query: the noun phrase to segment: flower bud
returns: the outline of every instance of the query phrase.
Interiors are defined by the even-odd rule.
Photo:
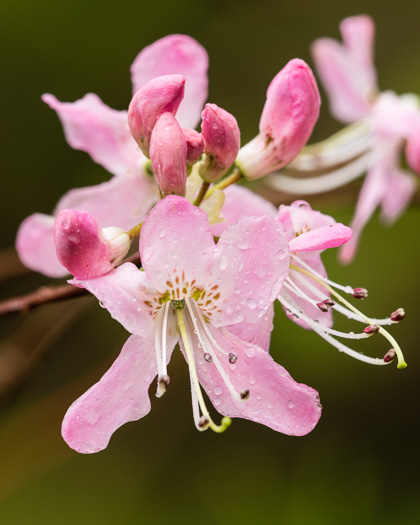
[[[202,114],[202,135],[204,139],[204,149],[206,156],[199,170],[200,176],[207,182],[217,182],[229,169],[235,161],[240,145],[240,131],[236,120],[231,114],[214,104],[207,104]]]
[[[182,131],[187,145],[187,164],[192,165],[196,163],[200,158],[204,150],[204,140],[202,135],[196,131],[185,127]]]
[[[88,212],[77,210],[67,209],[60,212],[55,222],[54,240],[59,261],[76,279],[88,279],[100,276],[109,272],[123,259],[130,247],[130,238],[121,228],[106,228],[102,231],[94,218]]]
[[[157,181],[163,195],[172,195],[185,196],[186,187],[187,169],[186,171],[187,145],[182,130],[176,119],[171,113],[167,112],[162,115],[156,123],[151,136],[150,147],[150,156]]]
[[[128,121],[131,133],[145,155],[149,157],[149,150],[151,134],[157,120],[163,113],[169,112],[174,116],[184,96],[185,77],[181,75],[166,75],[154,78],[137,90],[133,97],[128,110]]]
[[[236,161],[243,174],[249,179],[257,179],[282,167],[291,162],[303,148],[310,136],[319,114],[320,98],[316,82],[311,70],[305,62],[299,59],[293,59],[274,77],[267,91],[267,99],[261,116],[259,128],[260,133],[240,150]]]

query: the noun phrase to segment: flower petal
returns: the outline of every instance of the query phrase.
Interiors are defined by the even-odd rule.
[[[381,205],[381,219],[390,224],[391,224],[397,220],[409,204],[412,197],[417,187],[417,182],[414,176],[409,173],[401,171],[395,171],[388,179],[387,187]]]
[[[220,236],[227,227],[229,223],[233,223],[243,217],[266,215],[276,219],[277,214],[277,210],[274,205],[265,199],[246,188],[238,185],[233,185],[224,190],[225,194],[225,199],[222,211],[222,216],[226,222],[216,224],[212,226],[213,235]]]
[[[234,389],[239,393],[245,388],[249,389],[249,398],[245,401],[236,401],[232,396],[214,363],[208,363],[201,359],[196,358],[199,380],[216,409],[225,416],[245,418],[265,425],[277,431],[290,435],[305,435],[313,429],[318,421],[321,414],[321,408],[317,391],[307,386],[295,382],[284,368],[277,364],[267,352],[256,346],[246,342],[224,329],[215,329],[211,327],[212,334],[217,343],[225,352],[234,354],[238,357],[234,364],[230,364],[225,355],[218,353],[218,359]],[[196,355],[202,354],[202,349],[195,348]]]
[[[212,322],[217,326],[224,326],[244,322],[256,322],[258,318],[262,317],[279,292],[284,279],[287,277],[289,265],[289,252],[287,236],[283,227],[278,221],[266,216],[244,218],[229,226],[221,236],[216,248],[211,280],[211,284],[219,287],[220,298],[217,303],[218,308],[212,311]]]
[[[190,291],[194,288],[199,289],[204,289],[209,281],[212,262],[215,246],[206,213],[183,198],[178,196],[167,196],[156,204],[147,217],[142,228],[140,238],[140,251],[143,267],[153,285],[161,292],[181,290],[185,287]],[[181,297],[186,294],[181,292]]]
[[[95,186],[73,189],[62,197],[56,207],[55,212],[56,216],[62,209],[77,209],[89,212],[96,220],[101,227],[116,226],[127,230],[142,221],[158,198],[157,186],[153,180],[145,175],[129,175],[122,177],[114,177],[109,181]]]
[[[290,241],[289,245],[290,251],[294,252],[307,251],[319,251],[340,246],[350,240],[352,236],[352,229],[340,223],[336,223],[303,233]]]
[[[157,372],[154,343],[154,331],[146,337],[131,336],[125,344],[119,356],[111,367],[100,380],[70,406],[63,421],[62,428],[62,436],[69,446],[80,453],[94,453],[105,449],[113,433],[124,424],[144,417],[150,410],[151,406],[148,391],[150,385]],[[171,354],[173,347],[168,345],[168,354]]]
[[[114,110],[105,105],[96,94],[88,94],[73,103],[63,103],[59,101],[51,94],[44,94],[41,99],[56,111],[62,123],[67,141],[71,147],[87,152],[94,161],[102,165],[111,173],[117,175],[136,172],[144,165],[146,159],[138,149],[137,145],[132,137],[128,127],[127,112]]]
[[[20,226],[17,234],[16,245],[16,249],[23,264],[32,270],[39,272],[49,277],[56,278],[67,276],[68,272],[59,262],[57,256],[53,238],[54,234],[54,227],[55,217],[48,215],[35,213],[24,220]]]
[[[208,89],[207,71],[208,67],[208,55],[204,48],[194,39],[185,35],[169,35],[144,48],[138,55],[131,66],[131,72],[133,87],[133,92],[150,80],[155,77],[172,74],[180,74],[186,77],[185,96],[177,113],[177,119],[182,127],[195,128],[199,122],[202,108],[207,97]]]
[[[271,333],[273,329],[274,308],[272,304],[262,317],[257,319],[256,323],[240,323],[225,327],[231,332],[236,335],[241,339],[259,347],[268,352],[270,345]]]
[[[98,298],[102,307],[106,308],[110,312],[111,316],[119,322],[131,333],[145,337],[153,330],[155,313],[159,305],[155,290],[150,284],[149,278],[132,263],[125,263],[114,270],[102,276],[91,279],[75,279],[68,281],[74,285],[86,289]]]

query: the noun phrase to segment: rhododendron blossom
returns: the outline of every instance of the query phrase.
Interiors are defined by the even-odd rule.
[[[229,226],[215,245],[206,214],[181,197],[169,196],[158,203],[149,214],[142,228],[140,240],[140,251],[144,273],[128,262],[101,277],[86,280],[74,279],[73,284],[84,287],[98,297],[104,307],[132,334],[120,356],[103,378],[71,406],[63,422],[63,436],[70,446],[81,452],[95,452],[104,448],[113,432],[123,423],[143,416],[151,409],[147,391],[152,378],[158,373],[158,397],[164,393],[169,383],[166,365],[178,340],[190,370],[194,420],[199,429],[211,428],[219,432],[225,429],[229,420],[223,420],[221,426],[214,424],[205,403],[201,388],[202,386],[218,411],[229,417],[241,417],[255,421],[287,434],[301,435],[311,431],[321,415],[316,391],[293,380],[281,366],[275,363],[266,351],[230,332],[228,326],[246,324],[259,329],[259,322],[278,294],[288,270],[288,248],[284,228],[276,221],[268,217],[247,218]]]

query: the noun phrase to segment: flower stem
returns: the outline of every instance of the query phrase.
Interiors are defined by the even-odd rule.
[[[209,189],[205,195],[204,199],[208,199],[216,189],[222,190],[235,183],[242,179],[244,177],[242,173],[239,169],[240,168],[235,168],[233,172],[227,177],[211,188]]]
[[[210,186],[210,183],[205,181],[203,181],[198,194],[196,198],[193,203],[194,205],[198,207],[200,205],[204,198]]]
[[[127,230],[128,237],[129,235],[130,240],[132,240],[139,235],[144,221],[131,228],[128,232]]]

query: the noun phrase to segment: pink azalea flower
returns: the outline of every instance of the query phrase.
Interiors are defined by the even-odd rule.
[[[74,103],[62,103],[49,94],[43,96],[43,100],[56,111],[63,125],[66,138],[71,147],[87,152],[94,161],[105,167],[115,177],[100,185],[72,190],[62,197],[51,215],[36,213],[25,219],[19,229],[16,244],[17,251],[22,261],[27,267],[51,277],[62,277],[68,273],[56,257],[53,236],[55,217],[64,209],[76,209],[86,211],[93,215],[102,228],[116,226],[127,230],[142,221],[158,197],[156,182],[145,171],[146,158],[141,153],[129,130],[126,111],[116,111],[105,105],[97,95],[89,94]],[[201,111],[207,96],[207,79],[208,57],[203,47],[192,38],[184,35],[169,35],[143,49],[132,64],[131,71],[134,92],[156,76],[179,74],[186,78],[185,95],[177,113],[177,119],[183,127],[193,128],[199,123]]]
[[[354,234],[352,240],[341,248],[340,257],[343,262],[350,262],[354,257],[361,232],[377,207],[381,207],[383,221],[393,223],[407,206],[416,188],[416,183],[413,176],[399,167],[399,160],[406,140],[408,141],[407,152],[407,159],[412,168],[418,172],[420,155],[418,137],[420,133],[420,115],[418,99],[412,96],[398,96],[389,90],[380,94],[376,81],[376,72],[373,62],[374,31],[374,21],[367,14],[344,19],[339,26],[343,40],[342,44],[330,38],[322,38],[314,42],[312,49],[314,60],[329,97],[331,112],[339,120],[347,124],[368,118],[371,123],[373,130],[371,153],[368,163],[368,173],[359,197],[354,217],[351,224]]]
[[[206,406],[201,389],[205,390],[216,409],[225,416],[250,419],[287,434],[302,435],[312,430],[319,418],[321,410],[316,391],[304,385],[296,383],[284,369],[273,361],[268,352],[249,342],[232,333],[228,327],[247,324],[248,336],[260,329],[260,323],[276,298],[287,275],[289,259],[286,233],[281,224],[267,216],[245,218],[229,226],[215,245],[206,214],[182,197],[168,196],[158,203],[149,214],[142,228],[140,242],[140,253],[144,271],[139,271],[134,265],[127,263],[101,277],[90,279],[74,279],[72,283],[91,291],[118,321],[132,334],[111,369],[90,389],[70,407],[63,422],[63,437],[72,448],[83,453],[96,452],[106,447],[113,432],[124,423],[141,418],[151,410],[148,389],[154,377],[158,375],[158,397],[164,393],[169,383],[167,367],[173,348],[178,341],[189,366],[195,424],[201,431],[209,427],[218,432],[225,430],[229,420],[224,419],[219,427],[213,422]]]
[[[396,313],[385,319],[370,319],[344,299],[336,290],[352,295],[354,298],[363,299],[367,297],[367,290],[363,288],[354,288],[350,286],[343,286],[328,279],[326,271],[321,259],[321,252],[325,249],[342,246],[352,238],[352,230],[340,223],[336,223],[333,218],[311,209],[310,205],[304,201],[296,201],[290,206],[280,206],[278,218],[285,228],[289,239],[290,265],[289,275],[284,282],[278,298],[290,318],[302,327],[311,329],[340,351],[368,364],[383,365],[388,364],[392,359],[388,353],[383,359],[369,357],[350,348],[338,340],[340,338],[356,340],[368,338],[380,331],[393,345],[393,357],[398,356],[398,367],[403,369],[406,365],[402,353],[396,342],[381,326],[398,322]],[[333,329],[332,309],[352,319],[368,325],[361,333],[344,332]]]

